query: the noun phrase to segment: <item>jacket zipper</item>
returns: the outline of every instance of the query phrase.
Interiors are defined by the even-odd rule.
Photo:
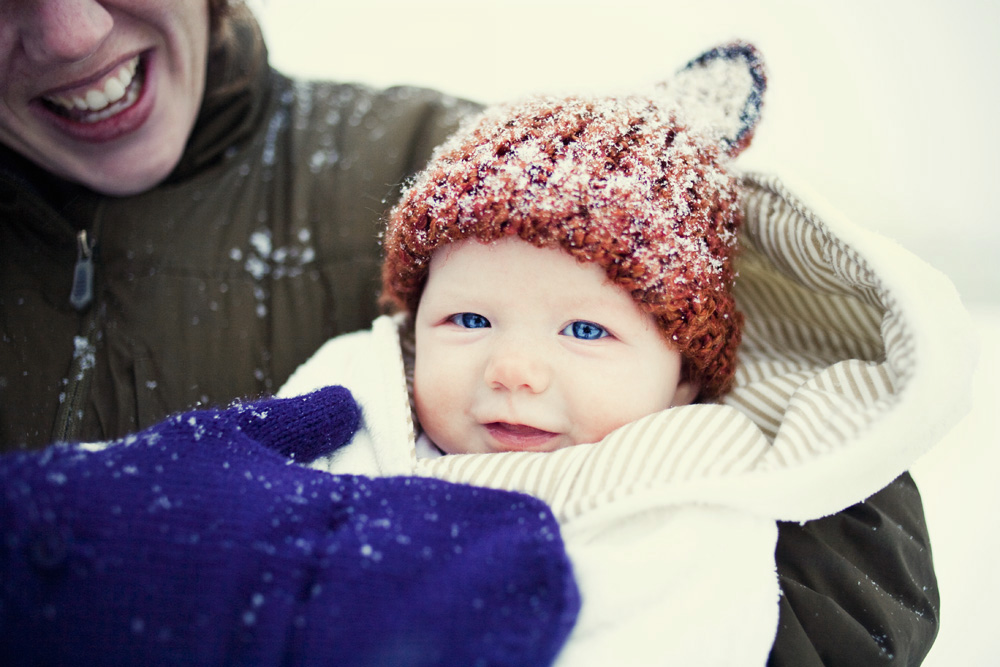
[[[89,308],[93,300],[94,284],[93,252],[97,238],[89,239],[86,229],[77,233],[78,256],[74,266],[72,286],[69,298],[70,303],[77,311],[86,312],[82,335],[73,337],[74,348],[72,360],[62,402],[56,416],[52,438],[56,442],[67,442],[77,440],[82,428],[85,402],[90,393],[91,378],[96,355],[95,336],[97,328],[96,312]]]
[[[74,270],[70,301],[71,305],[78,311],[82,311],[88,307],[93,299],[93,264],[92,260],[94,243],[97,241],[89,241],[86,229],[77,233],[78,255]]]

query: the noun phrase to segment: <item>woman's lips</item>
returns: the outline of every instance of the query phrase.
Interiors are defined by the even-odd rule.
[[[40,98],[37,104],[49,120],[61,131],[72,139],[93,143],[107,142],[134,131],[143,125],[153,110],[152,97],[149,93],[151,76],[151,54],[142,54],[126,60],[90,84],[55,91]]]
[[[504,422],[492,422],[483,425],[491,437],[499,444],[501,449],[509,451],[528,450],[547,450],[559,434],[520,424],[512,424]]]

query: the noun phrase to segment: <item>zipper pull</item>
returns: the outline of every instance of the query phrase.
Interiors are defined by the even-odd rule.
[[[81,311],[87,308],[93,299],[93,274],[92,251],[95,244],[88,242],[87,231],[83,230],[77,233],[78,249],[78,257],[74,269],[72,288],[70,296],[70,303],[76,310]]]

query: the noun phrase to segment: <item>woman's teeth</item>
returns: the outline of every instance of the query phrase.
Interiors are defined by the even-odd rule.
[[[44,98],[49,103],[61,110],[76,112],[74,118],[81,114],[87,116],[92,113],[104,110],[125,98],[128,93],[131,98],[137,97],[137,91],[129,90],[135,79],[139,64],[139,56],[136,56],[108,78],[94,87],[71,94],[56,95]],[[103,118],[78,118],[82,120],[90,120],[94,122]]]

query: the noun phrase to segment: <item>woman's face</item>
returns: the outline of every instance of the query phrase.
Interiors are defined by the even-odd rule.
[[[129,195],[145,191],[163,180],[179,161],[203,98],[209,37],[208,0],[0,0],[0,141],[52,173],[108,195]]]

